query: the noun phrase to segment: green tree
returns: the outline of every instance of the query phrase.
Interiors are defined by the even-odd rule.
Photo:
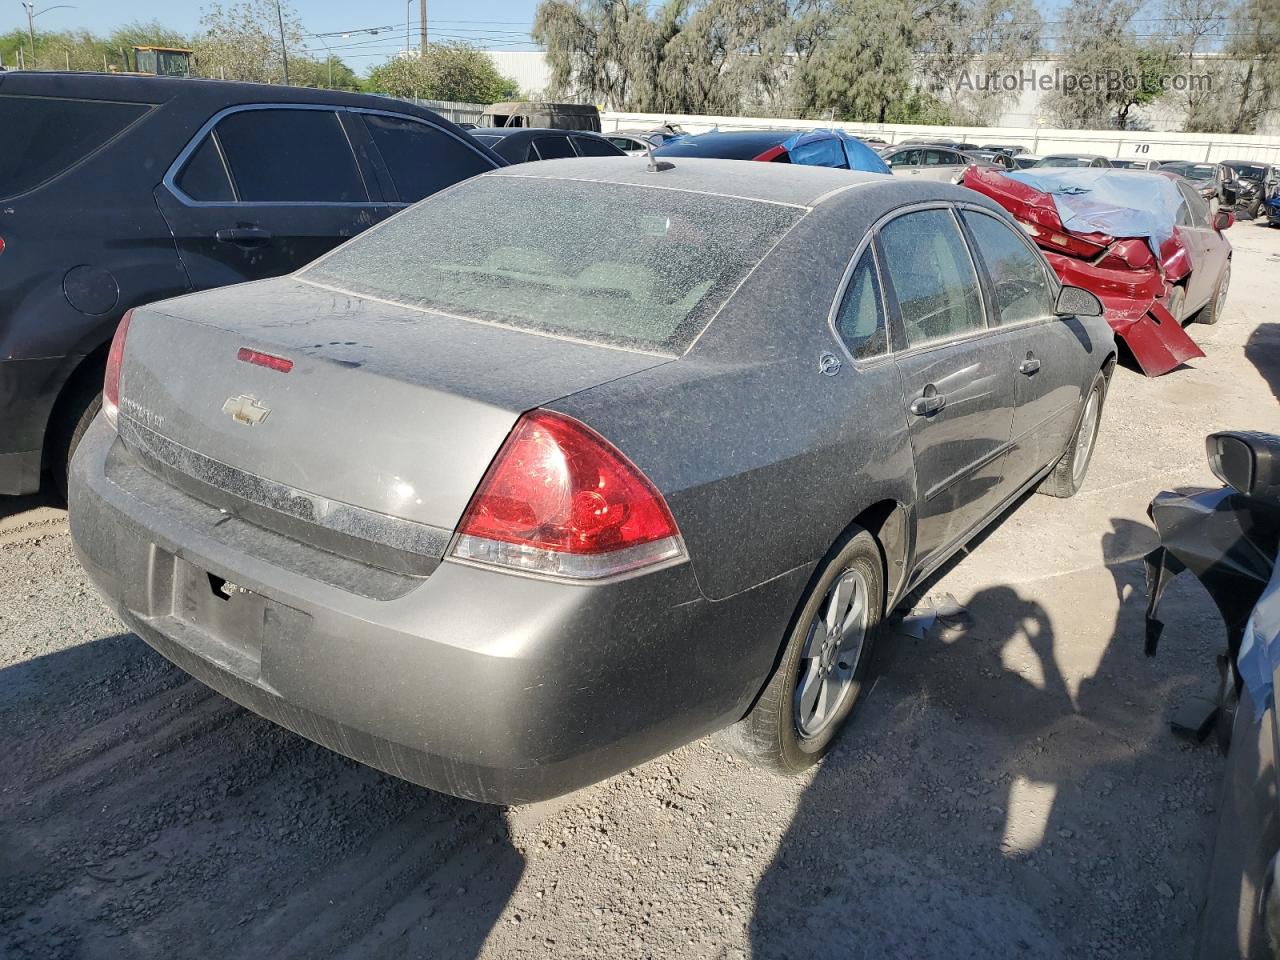
[[[284,48],[283,52],[275,0],[246,0],[226,6],[217,0],[213,0],[201,16],[201,31],[193,41],[199,73],[210,77],[253,82],[284,83],[284,53],[288,55],[291,68],[298,66],[295,62],[306,58],[301,20],[287,0],[281,0],[280,7],[284,30]]]
[[[488,104],[514,98],[518,93],[515,81],[500,74],[492,61],[484,52],[464,43],[428,44],[425,50],[415,55],[396,57],[373,69],[367,81],[367,88],[372,91],[386,93],[394,96]]]
[[[1137,0],[1073,0],[1064,12],[1062,87],[1049,96],[1049,110],[1060,124],[1067,127],[1131,127],[1134,121],[1133,107],[1152,103],[1164,94],[1155,79],[1168,68],[1169,56],[1167,44],[1139,41],[1130,25],[1139,7]]]
[[[914,12],[908,0],[843,0],[833,13],[832,32],[800,67],[795,78],[795,101],[805,113],[827,114],[841,120],[889,122],[896,110],[911,103],[913,95],[913,56]]]
[[[1232,38],[1226,50],[1232,64],[1228,86],[1221,92],[1227,109],[1222,129],[1232,133],[1253,133],[1271,112],[1280,108],[1280,0],[1243,0],[1233,9],[1230,21]]]

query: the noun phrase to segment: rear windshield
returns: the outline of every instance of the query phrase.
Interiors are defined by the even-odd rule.
[[[1034,166],[1053,167],[1088,167],[1092,162],[1091,158],[1076,157],[1070,156],[1050,156],[1036,162]]]
[[[7,198],[26,192],[52,179],[95,150],[146,112],[150,106],[143,104],[0,95],[0,197]]]
[[[626,348],[678,353],[684,350],[743,277],[805,210],[799,207],[662,188],[542,178],[486,175],[434,196],[355,239],[298,274],[303,279],[347,291],[472,319]]]

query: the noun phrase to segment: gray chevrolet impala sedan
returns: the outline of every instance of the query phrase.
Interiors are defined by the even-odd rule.
[[[122,620],[162,654],[227,697],[331,749],[424,786],[481,801],[515,803],[551,797],[611,775],[715,730],[743,756],[783,773],[803,770],[827,750],[866,686],[879,624],[903,595],[1028,488],[1070,497],[1084,481],[1116,349],[1095,297],[1060,282],[1007,214],[978,194],[945,184],[819,168],[718,160],[615,158],[534,163],[481,175],[415,205],[291,276],[193,294],[135,309],[120,326],[109,356],[102,411],[81,443],[71,471],[70,520],[78,556]]]

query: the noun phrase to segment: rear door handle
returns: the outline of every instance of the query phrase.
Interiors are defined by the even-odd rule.
[[[917,416],[927,416],[942,410],[946,403],[945,395],[934,393],[927,393],[912,401],[909,407],[910,412]]]
[[[1041,366],[1039,359],[1032,356],[1029,356],[1020,363],[1018,369],[1020,373],[1029,376],[1037,372]]]
[[[220,242],[231,243],[241,246],[258,246],[263,245],[271,241],[272,235],[269,231],[259,227],[238,227],[218,229],[215,233],[215,239]]]

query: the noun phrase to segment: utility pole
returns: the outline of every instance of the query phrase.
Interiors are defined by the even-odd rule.
[[[34,19],[34,3],[27,0],[23,0],[22,4],[27,14],[32,64],[34,69],[36,61],[34,46],[35,42],[34,29],[33,25]]]
[[[52,10],[61,9],[74,9],[74,6],[61,4],[47,7],[37,12],[34,7],[34,0],[20,0],[27,15],[32,64],[30,69],[36,69],[36,63],[34,24],[34,19]]]
[[[285,37],[280,0],[276,0],[275,4],[276,8],[280,38],[282,60],[284,79],[284,84],[289,86],[289,78],[287,54]]]
[[[425,54],[428,44],[427,0],[419,0],[420,32],[420,54]]]

